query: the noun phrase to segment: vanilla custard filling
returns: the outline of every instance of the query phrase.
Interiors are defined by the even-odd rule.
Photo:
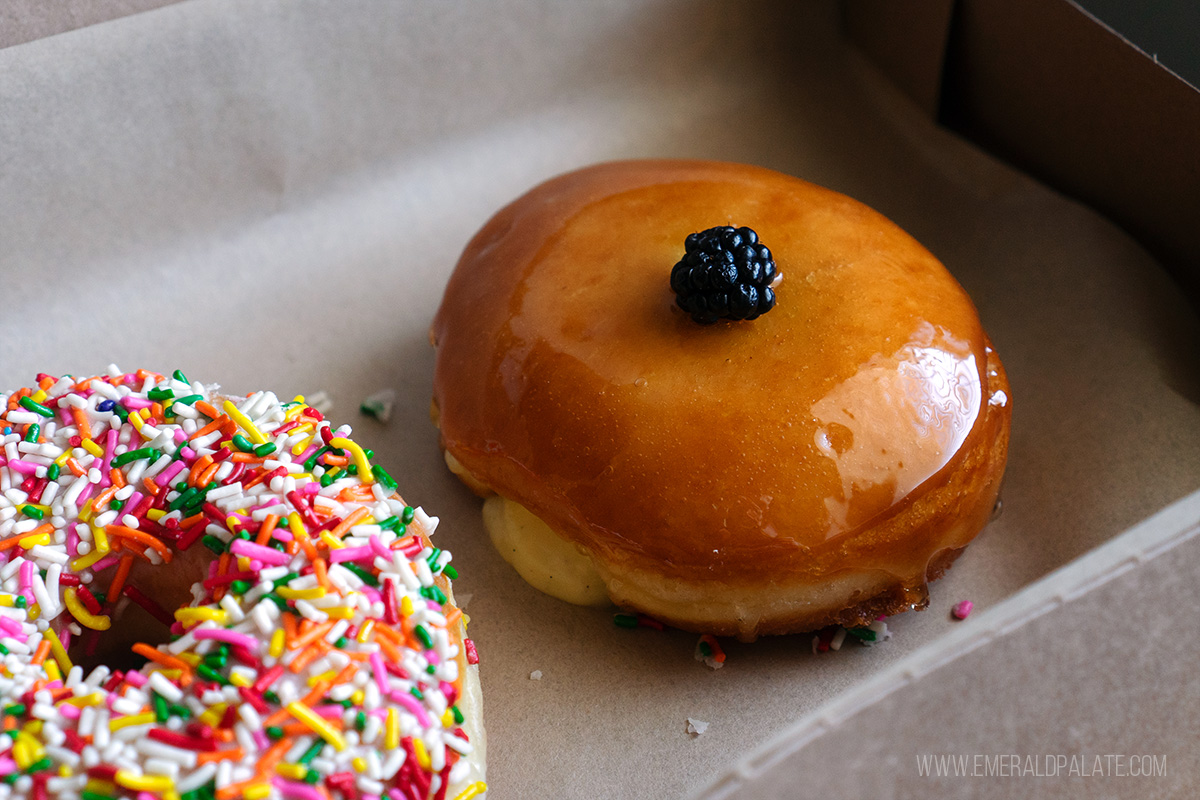
[[[591,558],[574,545],[557,534],[543,521],[520,504],[497,495],[485,499],[483,507],[483,521],[495,548],[531,586],[547,594],[577,605],[604,607],[611,604],[605,584]]]

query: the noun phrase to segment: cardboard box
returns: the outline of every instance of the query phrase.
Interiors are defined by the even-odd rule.
[[[1195,312],[1196,94],[1060,0],[793,4],[621,0],[568,6],[539,0],[487,4],[193,0],[172,4],[72,4],[56,17],[30,1],[11,5],[0,38],[0,282],[9,310],[0,316],[0,372],[12,387],[40,372],[102,371],[109,362],[184,372],[235,391],[330,392],[359,440],[373,445],[407,497],[443,519],[438,545],[454,552],[480,652],[489,738],[489,797],[861,796],[1082,794],[1176,796],[1195,790],[1200,689],[1192,665],[1200,492],[1200,321]],[[615,628],[607,612],[568,607],[528,589],[486,543],[475,499],[444,471],[427,414],[432,356],[424,335],[446,278],[465,240],[498,207],[542,178],[597,160],[639,155],[686,155],[755,162],[832,186],[884,211],[939,255],[973,296],[1014,382],[1014,433],[1003,513],[934,588],[931,609],[890,619],[892,640],[815,656],[806,635],[727,645],[728,665],[714,673],[693,660],[694,635]],[[919,756],[982,757],[977,777],[926,777]],[[399,393],[395,416],[386,427],[354,413],[360,399],[389,386]],[[1043,185],[933,120],[934,114],[1048,182]],[[948,609],[971,598],[977,613],[957,624]],[[1165,775],[1116,775],[1118,755],[1125,773],[1165,763]],[[688,734],[688,718],[710,723],[703,735]],[[1074,756],[1089,774],[1068,774]]]

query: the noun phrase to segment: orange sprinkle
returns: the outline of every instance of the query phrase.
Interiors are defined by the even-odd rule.
[[[240,760],[244,758],[245,754],[244,750],[240,747],[230,750],[206,751],[197,752],[197,764],[200,765],[210,762],[226,760]]]
[[[400,649],[385,636],[380,636],[375,639],[384,653],[394,664],[399,664],[403,663],[403,655]],[[379,631],[379,626],[377,625],[375,630]]]
[[[361,520],[370,514],[367,508],[360,506],[343,519],[330,533],[336,538],[341,539],[347,531]]]
[[[19,542],[31,534],[27,533],[17,534],[6,539],[0,540],[0,551],[6,550],[18,545]]]
[[[80,477],[86,474],[87,471],[80,465],[76,459],[72,457],[68,457],[66,464],[68,468],[76,477]]]
[[[55,379],[48,375],[41,379],[38,383],[39,388],[43,390],[47,390],[55,383]]]
[[[182,660],[156,649],[145,643],[137,643],[132,646],[132,651],[144,657],[153,662],[169,669],[180,669],[180,684],[186,688],[192,683],[192,667]]]
[[[158,552],[165,562],[169,563],[173,557],[173,553],[164,543],[142,531],[115,524],[106,527],[106,532],[110,537],[125,538],[145,544]]]
[[[318,640],[296,655],[288,666],[289,670],[294,673],[298,673],[318,658],[331,647],[322,640]]]
[[[119,598],[130,573],[134,558],[132,555],[126,555],[121,558],[107,593],[107,597],[112,598]]]
[[[212,481],[214,476],[220,465],[215,463],[210,465],[201,472],[197,480],[197,485],[202,486],[206,486]]]
[[[164,419],[164,410],[162,405],[157,401],[152,403],[150,409],[151,417],[160,420]]]
[[[297,537],[293,541],[298,542],[300,548],[304,550],[305,554],[311,561],[315,561],[319,556],[317,551],[310,538],[306,534],[305,536]]]
[[[212,420],[217,421],[224,416],[217,409],[207,402],[203,400],[199,400],[194,405],[199,411],[212,419]]]
[[[153,478],[143,478],[142,482],[144,487],[151,495],[156,496],[161,490]]]
[[[312,561],[314,569],[314,574],[320,586],[326,589],[327,592],[335,592],[342,593],[336,587],[329,583],[327,575],[327,567],[324,558],[317,558]]]
[[[298,625],[296,616],[291,613],[283,613],[282,620],[286,640],[290,641],[298,635]]]
[[[200,475],[213,464],[213,459],[211,455],[205,454],[195,461],[188,475],[187,482],[189,486],[196,486],[199,481]]]
[[[234,462],[238,462],[250,464],[259,464],[263,463],[264,459],[260,457],[256,456],[252,453],[236,452],[230,455],[230,460]]]
[[[307,646],[319,638],[332,629],[335,623],[334,621],[328,621],[314,625],[306,631],[291,640],[288,644],[288,649],[297,649]]]
[[[44,638],[39,644],[35,651],[31,661],[33,665],[38,666],[42,665],[50,652],[51,644],[49,640]]]
[[[350,459],[345,456],[335,456],[326,452],[322,460],[327,466],[345,466],[350,463]]]
[[[186,529],[206,519],[206,515],[202,512],[200,512],[180,521],[180,527]]]
[[[462,610],[456,607],[452,607],[445,615],[447,629],[453,629],[461,618],[462,616]]]
[[[127,485],[123,474],[119,468],[111,468],[109,475],[111,483],[119,489],[123,488]]]
[[[263,520],[255,540],[255,543],[261,546],[266,544],[270,540],[273,533],[280,518],[278,514],[268,514]]]
[[[79,433],[80,437],[85,440],[92,438],[92,431],[90,427],[90,423],[86,413],[82,409],[71,407],[71,414]]]
[[[251,480],[244,484],[244,489],[248,489],[251,488],[259,483],[264,481],[271,477],[271,471],[265,470],[257,475]]]
[[[93,504],[93,509],[97,511],[110,502],[120,488],[113,486],[109,486],[98,494]]]

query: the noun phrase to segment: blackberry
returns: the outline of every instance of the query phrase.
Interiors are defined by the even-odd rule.
[[[670,281],[678,306],[690,314],[696,323],[711,324],[722,318],[734,320],[752,320],[774,307],[775,295],[770,286],[777,276],[777,270],[769,249],[759,241],[755,231],[747,227],[719,226],[688,235],[685,241],[685,255],[672,269]]]

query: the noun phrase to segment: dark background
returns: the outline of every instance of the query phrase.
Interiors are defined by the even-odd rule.
[[[1074,0],[1077,4],[1118,32],[1138,47],[1196,87],[1200,87],[1200,0]]]

